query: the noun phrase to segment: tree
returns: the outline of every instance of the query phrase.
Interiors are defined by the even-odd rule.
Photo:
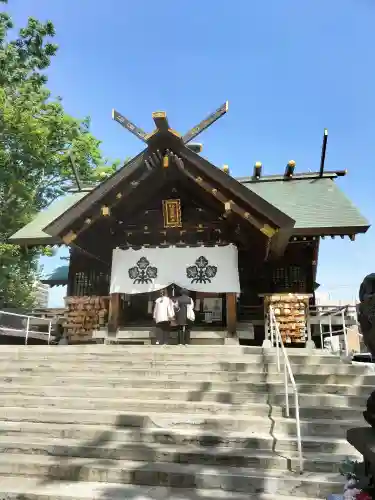
[[[53,23],[49,21],[43,23],[33,18],[29,18],[27,26],[19,31],[18,36],[13,40],[8,41],[8,35],[13,26],[10,16],[4,12],[0,14],[0,304],[16,307],[31,307],[33,300],[31,286],[38,276],[38,258],[42,249],[25,250],[7,243],[7,238],[28,222],[52,201],[63,194],[75,184],[69,154],[73,153],[81,182],[95,183],[109,175],[117,168],[119,162],[107,162],[100,152],[100,142],[90,132],[90,118],[79,120],[65,113],[61,98],[53,98],[46,85],[47,77],[45,73],[57,51],[57,46],[51,42],[55,34]]]

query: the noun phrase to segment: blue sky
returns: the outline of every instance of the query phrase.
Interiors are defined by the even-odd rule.
[[[114,158],[124,158],[138,152],[143,145],[110,119],[114,107],[149,132],[152,128],[151,112],[157,110],[166,110],[172,127],[183,132],[228,99],[229,113],[199,138],[204,144],[204,153],[216,165],[229,164],[232,174],[240,176],[251,174],[254,161],[262,161],[265,173],[281,173],[289,159],[296,160],[298,171],[318,170],[323,129],[329,128],[329,138],[326,169],[348,169],[349,175],[337,182],[371,222],[375,220],[375,168],[375,69],[374,58],[375,36],[375,3],[371,0],[214,0],[181,2],[169,0],[138,2],[115,0],[98,3],[88,0],[9,0],[8,8],[18,26],[24,24],[29,15],[54,21],[60,50],[49,72],[49,86],[53,93],[62,96],[67,111],[77,117],[92,116],[92,132],[102,140],[103,153]],[[371,230],[353,242],[337,239],[322,242],[318,278],[324,290],[333,290],[344,298],[354,296],[365,273],[374,271],[375,231]],[[57,305],[64,291],[53,289],[50,305]],[[46,271],[61,263],[55,259],[43,260]]]

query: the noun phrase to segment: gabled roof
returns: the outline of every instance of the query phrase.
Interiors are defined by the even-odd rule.
[[[56,286],[61,286],[66,285],[68,281],[69,271],[69,265],[65,265],[55,268],[54,270],[49,276],[42,279],[41,280],[42,283],[50,285],[51,287]]]
[[[174,138],[174,143],[173,140],[167,144],[173,152],[178,152],[179,157],[192,163],[199,172],[217,185],[230,191],[233,197],[237,197],[241,199],[250,213],[254,212],[263,216],[277,229],[293,228],[295,222],[293,218],[284,213],[268,201],[263,198],[256,193],[246,189],[235,179],[231,177],[197,154],[187,148]],[[147,164],[152,158],[156,158],[155,154],[156,146],[151,149],[147,148],[89,193],[79,201],[66,210],[64,214],[48,224],[43,230],[54,237],[62,236],[64,232],[67,232],[78,218],[83,216],[90,211],[95,204],[103,203],[104,199],[113,191],[115,193],[116,189],[127,180],[131,180],[133,175]],[[147,169],[144,174],[148,175]]]
[[[146,149],[128,162],[124,164],[122,168],[116,171],[112,176],[108,178],[88,192],[85,192],[85,196],[78,200],[56,218],[48,223],[44,228],[46,233],[54,237],[58,237],[60,233],[70,226],[71,223],[77,218],[85,214],[92,206],[94,204],[98,202],[115,188],[119,184],[131,176],[139,167],[143,165],[146,158]]]
[[[55,238],[45,232],[44,233],[44,228],[59,217],[79,201],[86,196],[87,192],[69,193],[63,197],[56,200],[44,210],[37,214],[33,220],[19,230],[9,238],[11,243],[19,244],[40,245],[47,245],[61,243],[60,238]]]
[[[358,209],[340,189],[330,177],[317,178],[307,175],[293,180],[287,180],[281,177],[271,177],[258,182],[248,179],[240,179],[243,185],[280,209],[296,221],[294,233],[301,232],[308,234],[312,229],[320,230],[320,234],[349,234],[366,232],[370,225],[368,221],[362,215]]]
[[[238,181],[245,187],[290,216],[296,221],[293,234],[342,234],[347,235],[366,232],[369,227],[369,223],[335,183],[331,176],[320,178],[310,175],[300,175],[294,180],[286,180],[281,176],[262,177],[259,181],[252,178],[239,178]],[[87,192],[67,194],[64,198],[55,202],[42,212],[32,221],[12,236],[9,241],[18,244],[52,244],[58,241],[43,231],[46,225],[57,219],[65,213],[66,209],[71,207],[87,196]]]

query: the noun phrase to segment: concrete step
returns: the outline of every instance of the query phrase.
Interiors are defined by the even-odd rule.
[[[184,390],[199,394],[210,391],[226,392],[230,391],[234,393],[243,392],[269,393],[281,394],[284,390],[284,381],[280,378],[274,382],[269,383],[265,382],[221,382],[184,379],[176,381],[161,378],[135,380],[131,379],[98,377],[94,378],[88,376],[84,377],[55,377],[48,379],[48,383],[53,385],[46,386],[46,379],[42,377],[16,373],[0,378],[0,394],[13,393],[24,390],[36,391],[36,395],[45,388],[54,387],[56,396],[59,391],[67,391],[72,395],[78,390],[87,392],[98,390],[106,391],[117,390],[141,389],[158,390]],[[318,384],[304,384],[298,383],[298,389],[300,393],[311,394],[332,394],[361,397],[366,398],[373,390],[373,385]]]
[[[227,363],[252,363],[256,364],[271,363],[276,363],[277,359],[275,354],[262,353],[256,354],[226,354],[205,353],[198,356],[196,352],[193,352],[188,349],[172,353],[168,352],[168,348],[160,348],[159,351],[152,353],[146,352],[142,354],[125,353],[103,353],[79,354],[64,353],[63,355],[57,350],[50,354],[24,353],[14,355],[7,353],[0,353],[0,362],[10,362],[10,363],[23,361],[54,362],[73,363],[118,363],[124,365],[130,363],[154,363],[170,362],[175,364],[181,362],[194,365],[198,365],[206,363],[216,363],[220,362]],[[337,357],[333,357],[313,355],[309,357],[300,355],[289,355],[290,364],[310,366],[323,365],[337,365],[345,363]],[[283,358],[280,354],[281,363],[283,363]]]
[[[66,481],[40,482],[39,478],[21,478],[17,476],[1,477],[0,490],[0,497],[9,500],[42,500],[132,500],[258,500],[317,500],[305,497],[301,497],[259,493],[253,493],[250,498],[248,493],[234,493],[218,489],[203,490],[196,488],[186,488],[180,489],[167,486],[162,487],[132,486],[117,483]]]
[[[19,395],[0,395],[0,409],[15,408],[38,408],[43,409],[52,408],[86,410],[103,410],[110,408],[113,412],[120,411],[148,413],[189,413],[193,415],[197,413],[205,413],[209,415],[266,416],[272,415],[280,418],[286,414],[283,406],[271,405],[267,403],[258,403],[255,397],[253,402],[232,403],[228,394],[223,402],[212,401],[156,400],[132,399],[125,399],[66,397],[42,397]],[[313,400],[309,406],[306,398],[304,406],[300,405],[300,418],[310,418],[344,420],[357,419],[362,415],[363,407],[333,407],[325,406],[315,407]],[[295,417],[295,409],[290,407],[290,416]]]
[[[0,385],[0,406],[5,406],[5,402],[12,401],[12,397],[26,397],[51,398],[55,397],[88,398],[103,398],[129,400],[136,399],[162,401],[193,401],[214,402],[230,404],[257,403],[279,405],[285,405],[285,395],[284,386],[268,390],[265,386],[262,393],[250,387],[246,390],[236,391],[236,388],[229,387],[225,390],[215,390],[210,387],[200,387],[200,390],[190,391],[185,389],[125,388],[121,387],[111,388],[102,387],[58,386],[41,386],[8,384],[10,385]],[[303,393],[299,390],[299,402],[301,406],[345,407],[359,407],[364,406],[368,395],[372,392],[372,388],[368,388],[368,394],[364,396],[358,396],[318,393]],[[294,400],[294,393],[290,388],[289,395],[289,400],[292,405]],[[13,403],[8,405],[15,406]]]
[[[147,353],[160,353],[163,347],[155,345],[120,345],[87,344],[85,345],[64,345],[60,346],[36,345],[21,346],[15,345],[2,345],[2,354],[7,353],[19,354],[23,353],[30,354],[43,354],[58,353],[62,355],[65,353],[79,354],[114,353],[120,354],[127,352],[136,355]],[[191,351],[200,354],[210,353],[215,355],[219,354],[231,356],[241,354],[257,354],[261,353],[272,354],[276,354],[276,348],[265,349],[255,346],[227,345],[190,345],[186,347],[178,346],[169,346],[165,348],[169,353],[187,352]],[[304,348],[286,348],[288,355],[307,357],[315,356],[328,357],[337,357],[329,352],[318,350],[309,351]]]
[[[38,422],[48,424],[102,425],[120,428],[134,427],[138,428],[151,427],[157,427],[173,429],[199,429],[203,432],[208,430],[218,432],[249,431],[262,434],[274,432],[296,436],[296,419],[274,416],[270,417],[240,413],[231,415],[228,412],[225,416],[220,411],[218,415],[198,412],[193,415],[187,412],[171,413],[131,412],[127,409],[118,414],[112,410],[83,410],[69,409],[2,407],[0,411],[0,421],[13,422]],[[357,425],[363,425],[363,415],[359,412],[355,419],[341,420],[338,425],[337,421],[330,419],[319,419],[311,416],[307,418],[301,417],[301,433],[305,436],[327,436],[345,438],[345,434],[348,429]]]
[[[37,477],[50,481],[55,480],[94,481],[112,483],[190,488],[213,489],[251,494],[261,492],[273,495],[287,495],[318,498],[326,498],[329,494],[342,492],[343,484],[343,478],[337,473],[315,473],[307,472],[301,475],[293,472],[232,467],[215,466],[215,467],[196,464],[186,464],[142,462],[118,460],[101,460],[82,458],[52,457],[25,455],[11,455],[0,455],[0,475],[17,475]]]
[[[55,439],[72,440],[78,440],[88,443],[99,443],[114,442],[118,444],[140,443],[155,445],[199,446],[214,450],[217,446],[233,449],[243,448],[249,450],[258,450],[284,452],[294,452],[298,450],[296,436],[278,433],[275,429],[270,433],[263,433],[251,428],[244,432],[217,433],[202,429],[181,428],[177,429],[166,427],[123,428],[100,425],[60,424],[20,421],[22,422],[0,421],[0,444],[3,448],[9,442],[27,441]],[[345,439],[323,436],[324,437],[302,435],[302,447],[304,452],[325,453],[336,453],[340,455],[356,455],[356,451]]]
[[[110,408],[113,412],[123,411],[147,413],[184,413],[189,412],[190,414],[201,413],[207,413],[208,415],[231,414],[262,415],[267,416],[270,411],[269,405],[256,403],[235,405],[208,401],[172,401],[133,399],[125,399],[65,397],[53,397],[17,396],[16,395],[8,396],[0,395],[0,409],[5,410],[12,407],[17,408],[37,408],[44,409],[51,408],[66,409],[89,410],[105,410]],[[275,412],[281,415],[281,409],[273,408]]]
[[[145,361],[135,360],[126,362],[110,362],[92,361],[83,363],[82,360],[77,360],[73,363],[58,361],[23,360],[13,361],[0,361],[0,374],[5,375],[9,370],[28,371],[35,373],[44,372],[65,373],[68,367],[70,372],[81,374],[85,372],[106,373],[106,374],[121,373],[125,375],[132,372],[152,375],[153,373],[166,372],[170,373],[177,372],[212,373],[266,373],[279,374],[277,363],[268,363],[248,361],[235,363],[225,362],[217,362],[194,363],[186,360],[174,361]],[[293,375],[306,375],[310,374],[325,375],[335,374],[340,375],[369,375],[375,377],[375,373],[366,365],[355,365],[343,364],[328,364],[308,365],[296,364],[292,366]],[[282,373],[283,364],[279,369]]]
[[[222,371],[220,372],[198,372],[170,370],[121,370],[108,372],[100,369],[96,371],[88,372],[84,370],[78,371],[67,370],[63,371],[54,371],[47,369],[39,369],[29,368],[16,371],[16,367],[12,365],[12,372],[5,371],[0,374],[0,380],[8,382],[15,379],[18,376],[28,374],[29,378],[37,376],[47,380],[53,379],[55,383],[71,384],[74,379],[81,384],[101,385],[97,382],[102,378],[107,386],[122,380],[141,380],[160,379],[176,381],[183,381],[226,382],[271,383],[283,381],[283,373],[237,372]],[[375,385],[375,375],[352,374],[348,375],[334,374],[295,374],[294,375],[297,383],[302,384],[341,384],[339,385],[351,384],[355,386],[362,385]]]
[[[17,455],[26,455],[55,457],[61,460],[72,458],[86,458],[102,460],[126,460],[144,462],[190,464],[247,468],[269,470],[300,471],[298,454],[268,450],[250,450],[246,448],[238,448],[234,449],[224,446],[216,446],[211,449],[200,446],[167,444],[162,445],[141,442],[123,443],[114,441],[104,438],[100,441],[85,443],[80,440],[36,438],[30,439],[10,437],[0,437],[0,453],[8,456]],[[348,457],[344,455],[310,452],[304,451],[304,472],[334,472],[339,473],[341,464]],[[351,458],[355,458],[360,455],[356,452]]]

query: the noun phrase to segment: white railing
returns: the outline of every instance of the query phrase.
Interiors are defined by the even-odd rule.
[[[349,347],[347,335],[348,324],[354,326],[354,325],[358,326],[357,315],[357,310],[355,305],[335,306],[327,306],[315,305],[313,311],[314,313],[312,317],[318,320],[321,345],[322,350],[324,347],[324,337],[323,326],[328,324],[328,330],[330,341],[330,347],[332,352],[334,352],[334,345],[333,336],[338,336],[343,335],[344,339],[344,347],[345,355],[349,356]],[[333,330],[333,322],[332,320],[337,318],[342,328],[339,330]],[[340,347],[336,353],[341,354],[341,350]],[[334,324],[339,324],[336,320]],[[310,313],[312,312],[310,308]]]
[[[52,319],[22,314],[5,311],[0,310],[0,331],[3,329],[5,334],[6,331],[13,332],[19,332],[25,334],[25,345],[27,345],[29,336],[31,334],[36,334],[39,336],[47,335],[47,341],[49,345],[51,340],[52,324]],[[11,326],[3,325],[1,320],[2,316],[19,317],[17,318],[26,319],[26,326],[22,325],[22,328],[15,328]],[[34,330],[30,329],[30,320],[35,320],[39,322],[44,321],[48,323],[48,331],[44,332],[39,330]]]
[[[298,391],[289,358],[281,336],[273,307],[270,305],[269,312],[269,317],[272,343],[274,340],[276,345],[277,368],[279,373],[281,372],[280,351],[283,355],[284,365],[284,381],[286,416],[290,417],[289,394],[289,379],[291,384],[294,395],[295,411],[296,425],[297,441],[299,464],[299,470],[302,475],[304,468],[302,450],[301,430],[300,419],[300,411]]]

